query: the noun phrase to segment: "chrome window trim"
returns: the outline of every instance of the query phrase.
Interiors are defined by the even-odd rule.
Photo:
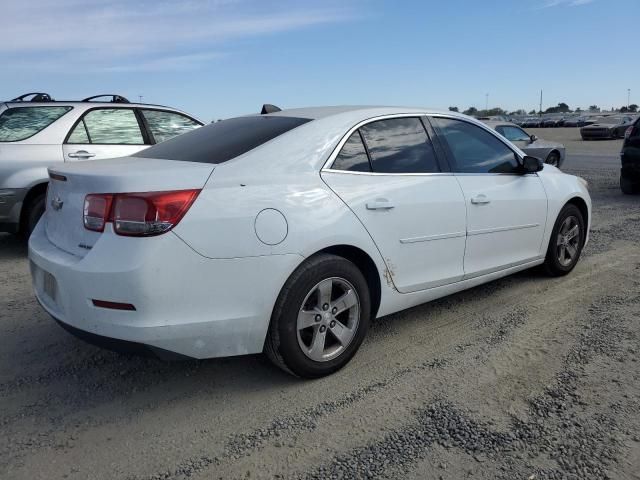
[[[335,169],[327,168],[322,170],[321,169],[321,173],[333,173],[346,174],[357,175],[380,176],[453,176],[454,174],[450,172],[435,172],[413,173],[394,173],[372,172],[351,171]]]
[[[423,175],[440,175],[444,173],[448,174],[451,172],[399,173],[364,172],[359,172],[336,169],[331,168],[335,159],[341,151],[343,146],[353,133],[363,126],[376,121],[399,118],[420,118],[429,115],[425,112],[419,113],[404,113],[381,115],[368,118],[359,122],[348,130],[338,143],[319,172],[329,171],[336,173],[375,175],[408,176]],[[427,132],[425,128],[425,133],[429,136]],[[432,142],[434,140],[429,137]]]

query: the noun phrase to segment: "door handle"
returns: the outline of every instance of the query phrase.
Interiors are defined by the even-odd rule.
[[[471,198],[471,203],[476,205],[489,204],[490,200],[486,195],[482,194],[481,194]]]
[[[367,202],[366,205],[367,210],[389,210],[395,207],[389,200],[382,198],[378,198],[371,202]]]
[[[69,153],[68,156],[70,158],[88,158],[95,157],[95,154],[90,153],[84,150],[80,150],[72,153]]]

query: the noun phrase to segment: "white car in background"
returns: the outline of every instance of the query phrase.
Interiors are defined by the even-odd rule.
[[[72,162],[120,157],[133,154],[145,148],[201,126],[201,121],[181,111],[165,106],[131,103],[121,95],[99,95],[79,101],[55,101],[47,93],[29,93],[7,102],[0,102],[0,232],[21,233],[26,237],[30,234],[44,211],[44,202],[48,179],[47,166]]]
[[[585,182],[523,153],[496,132],[464,115],[409,108],[330,107],[288,110],[224,120],[183,135],[126,158],[51,167],[46,213],[28,242],[35,293],[42,306],[66,329],[92,342],[108,346],[150,350],[158,354],[205,358],[265,352],[278,366],[301,377],[316,377],[335,372],[352,358],[364,338],[371,320],[541,264],[554,276],[572,271],[588,238],[591,204]]]

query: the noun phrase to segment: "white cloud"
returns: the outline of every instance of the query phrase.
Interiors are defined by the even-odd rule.
[[[538,8],[548,8],[560,6],[565,6],[574,7],[589,4],[594,2],[597,0],[547,0]]]
[[[191,68],[219,57],[231,41],[307,28],[314,26],[352,20],[354,12],[337,0],[300,2],[289,1],[223,0],[143,1],[109,0],[8,0],[8,5],[3,5],[3,38],[12,40],[0,42],[0,62],[3,56],[23,59],[38,59],[40,64],[33,68],[41,68],[55,62],[56,58],[72,60],[75,65],[80,64],[112,71],[159,70],[187,67]],[[29,62],[20,62],[26,67]]]

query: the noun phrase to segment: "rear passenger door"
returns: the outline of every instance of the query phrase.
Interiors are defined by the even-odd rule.
[[[330,167],[322,171],[322,178],[342,199],[357,216],[368,231],[383,257],[388,269],[388,277],[400,292],[408,293],[458,281],[463,277],[466,214],[463,194],[453,174],[441,170],[429,133],[430,126],[423,123],[419,116],[407,117],[394,117],[371,121],[350,132],[338,147],[329,162]]]
[[[119,108],[99,107],[87,111],[71,129],[63,145],[64,161],[70,161],[93,160],[129,156],[149,146],[150,142],[139,116],[133,108]]]
[[[465,278],[486,274],[537,259],[543,254],[542,243],[547,217],[547,197],[541,181],[537,174],[521,174],[516,153],[494,134],[470,122],[461,119],[434,117],[433,121],[446,150],[450,165],[464,193],[467,213],[467,238],[464,262]]]

